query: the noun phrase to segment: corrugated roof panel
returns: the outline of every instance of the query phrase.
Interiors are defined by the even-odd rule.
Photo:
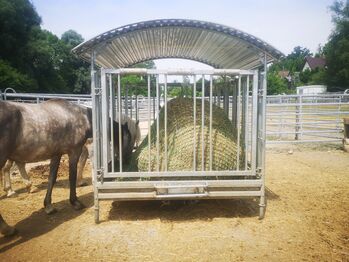
[[[73,49],[74,53],[86,60],[90,60],[92,51],[96,51],[96,57],[95,61],[98,66],[109,68],[119,68],[128,67],[137,63],[153,59],[166,58],[182,58],[194,60],[205,63],[217,68],[234,68],[249,69],[257,67],[260,63],[260,54],[266,52],[269,61],[280,58],[283,54],[265,42],[251,35],[233,28],[217,24],[202,21],[178,19],[162,19],[132,24],[111,30],[81,44]]]

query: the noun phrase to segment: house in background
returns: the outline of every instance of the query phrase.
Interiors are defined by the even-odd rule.
[[[297,92],[297,94],[302,95],[313,95],[325,93],[327,92],[327,86],[323,85],[309,85],[307,86],[300,86],[296,88]]]
[[[305,58],[305,64],[302,70],[303,72],[307,70],[309,70],[311,71],[317,68],[324,68],[326,65],[326,60],[324,58],[318,57],[311,57],[309,56]]]

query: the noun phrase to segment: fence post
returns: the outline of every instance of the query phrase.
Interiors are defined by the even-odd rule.
[[[138,112],[139,114],[138,109],[138,96],[136,93],[135,100],[135,112],[136,122],[138,119]]]
[[[296,117],[295,134],[295,140],[299,140],[302,139],[302,95],[297,95],[296,102]]]
[[[344,151],[349,152],[349,118],[344,118],[343,121],[344,126],[344,130],[343,147]]]

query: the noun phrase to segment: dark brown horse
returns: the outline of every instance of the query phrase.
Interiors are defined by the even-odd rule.
[[[70,202],[75,210],[79,210],[85,207],[78,199],[76,195],[76,187],[77,165],[82,149],[87,139],[92,137],[92,113],[91,109],[85,108],[60,99],[54,99],[37,105],[0,101],[0,169],[2,169],[7,160],[23,163],[35,162],[50,159],[50,171],[47,192],[44,201],[45,212],[50,215],[56,211],[52,205],[51,195],[53,187],[56,181],[58,168],[63,154],[68,154],[69,158],[69,166]],[[127,124],[122,126],[122,146],[126,153],[126,147],[130,142],[131,136],[128,130]],[[8,235],[15,232],[13,228],[9,227],[5,222],[0,215],[0,230],[3,234]],[[115,137],[120,136],[116,127]]]

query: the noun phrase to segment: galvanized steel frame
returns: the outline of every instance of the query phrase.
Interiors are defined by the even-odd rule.
[[[95,221],[99,222],[99,200],[136,200],[155,199],[159,200],[170,199],[198,199],[248,197],[259,198],[260,218],[264,217],[265,207],[264,172],[265,150],[265,114],[266,80],[259,80],[260,75],[259,70],[216,69],[208,70],[164,70],[142,69],[108,69],[100,68],[101,86],[96,85],[96,81],[91,82],[92,88],[97,91],[93,92],[94,156],[93,176],[95,195]],[[150,75],[155,75],[158,80],[160,75],[164,75],[165,81],[164,89],[165,111],[167,107],[167,94],[166,75],[183,75],[198,76],[210,78],[210,94],[209,98],[210,106],[210,128],[212,128],[212,105],[214,101],[212,96],[213,84],[213,75],[232,75],[237,76],[236,108],[238,114],[235,118],[235,126],[237,130],[239,157],[243,151],[245,160],[241,166],[238,160],[237,170],[217,171],[212,170],[212,134],[210,129],[210,158],[209,170],[205,170],[202,164],[201,170],[193,163],[194,171],[166,171],[159,171],[159,160],[157,160],[157,171],[150,171],[150,165],[148,172],[124,172],[122,165],[122,159],[119,159],[120,170],[116,171],[111,149],[113,136],[109,135],[112,125],[108,126],[108,118],[114,116],[114,109],[110,110],[112,104],[110,96],[112,92],[111,81],[107,84],[107,79],[111,79],[112,74],[116,75],[118,80],[117,90],[118,94],[117,99],[119,118],[121,114],[121,94],[120,77],[125,74],[141,74],[147,77],[148,100],[150,101]],[[251,118],[248,111],[249,85],[252,80],[252,103]],[[148,129],[151,123],[150,104],[148,102]],[[159,101],[159,84],[157,80],[156,85],[156,101]],[[159,120],[156,116],[157,137],[159,137]],[[157,151],[157,159],[159,158],[159,139],[156,143]],[[121,145],[121,131],[118,141]],[[201,100],[205,100],[204,91]],[[112,170],[107,166],[111,162]],[[136,177],[137,181],[128,181]],[[197,100],[194,93],[194,104]],[[165,113],[165,129],[167,120]],[[149,139],[153,135],[149,132]],[[159,111],[157,106],[156,115]],[[196,107],[194,106],[194,117]],[[247,127],[249,121],[251,126]],[[167,148],[166,138],[165,148]]]

